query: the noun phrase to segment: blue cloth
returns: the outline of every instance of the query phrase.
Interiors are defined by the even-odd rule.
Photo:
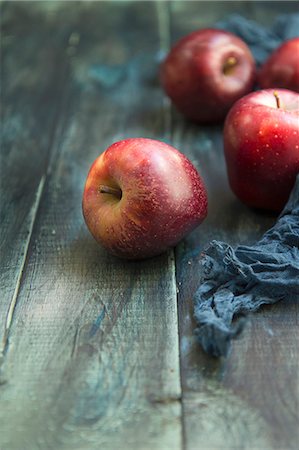
[[[237,14],[233,14],[226,19],[217,23],[216,27],[232,32],[244,40],[250,48],[258,65],[262,64],[272,51],[286,40],[299,36],[299,14],[286,14],[278,16],[271,28],[266,28],[251,20],[249,20]]]
[[[234,249],[226,243],[217,241],[212,241],[204,252],[200,261],[202,276],[201,283],[195,295],[194,302],[194,315],[197,325],[195,331],[198,341],[206,352],[214,356],[226,356],[230,348],[231,340],[240,334],[244,326],[244,315],[257,310],[261,305],[274,303],[285,298],[296,298],[299,294],[299,175],[289,200],[274,226],[255,245],[249,246],[241,245]],[[247,42],[259,64],[279,45],[285,40],[296,36],[299,32],[299,14],[279,16],[271,29],[266,29],[255,23],[237,15],[231,16],[226,20],[217,24],[218,27],[235,33]]]
[[[235,324],[231,323],[235,316],[255,311],[263,304],[270,304],[286,298],[296,298],[299,294],[299,174],[288,202],[276,223],[255,245],[249,246],[239,245],[235,250],[227,243],[212,241],[204,252],[200,261],[203,277],[202,282],[195,295],[194,302],[194,316],[198,326],[195,332],[200,343],[206,352],[214,356],[226,356],[229,350],[231,339],[237,336],[244,326],[244,320],[240,320]]]

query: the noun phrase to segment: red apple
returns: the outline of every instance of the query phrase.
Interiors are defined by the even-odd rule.
[[[252,90],[255,77],[255,62],[248,46],[239,38],[231,33],[217,29],[203,29],[194,32],[181,39],[171,50],[161,67],[161,82],[165,91],[179,111],[188,118],[200,123],[216,122],[222,120],[234,102]]]
[[[283,89],[269,89],[254,92],[237,101],[228,114],[224,126],[224,149],[230,185],[232,189],[242,202],[250,206],[279,212],[285,204],[295,181],[296,176],[299,172],[299,94]]]
[[[299,37],[288,40],[285,42],[271,54],[261,68],[258,77],[258,82],[262,88],[285,88],[299,92]]]
[[[114,143],[95,160],[89,172],[86,182],[83,197],[83,212],[86,223],[90,231],[96,240],[117,256],[130,259],[139,259],[153,256],[161,253],[175,245],[189,232],[199,225],[206,216],[207,212],[207,196],[203,181],[190,161],[175,148],[160,141],[142,138],[131,138]]]

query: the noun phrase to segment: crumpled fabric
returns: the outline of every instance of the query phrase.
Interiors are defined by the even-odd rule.
[[[195,331],[198,340],[206,352],[214,356],[226,356],[229,352],[231,340],[241,333],[244,326],[244,320],[239,320],[233,324],[233,319],[237,316],[256,311],[262,304],[271,304],[286,298],[299,298],[299,174],[288,202],[279,217],[275,225],[265,233],[261,239],[253,246],[240,245],[233,249],[229,244],[214,240],[202,254],[200,262],[202,273],[202,281],[195,295],[194,302],[194,316],[198,326]]]
[[[261,65],[272,52],[286,40],[299,36],[299,13],[297,14],[284,14],[277,17],[271,28],[266,28],[254,21],[245,18],[237,14],[233,14],[224,20],[219,22],[214,26],[229,31],[235,34],[245,41],[250,48],[256,61],[257,65]]]
[[[232,339],[236,338],[244,328],[246,314],[258,310],[262,304],[271,304],[286,298],[297,298],[299,294],[299,174],[289,200],[274,226],[253,246],[238,245],[234,250],[228,243],[213,240],[202,254],[200,261],[200,267],[202,275],[201,283],[194,297],[194,317],[197,324],[195,331],[198,340],[202,347],[207,353],[216,357],[225,356],[229,353]],[[299,14],[279,16],[271,29],[267,29],[238,15],[232,15],[226,20],[218,23],[217,27],[233,32],[245,40],[251,49],[258,64],[261,64],[270,53],[285,40],[297,36],[299,31]]]

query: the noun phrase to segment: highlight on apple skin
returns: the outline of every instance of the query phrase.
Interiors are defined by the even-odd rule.
[[[273,52],[261,67],[258,74],[258,82],[261,88],[284,88],[298,92],[299,92],[299,37],[286,41]]]
[[[256,77],[255,61],[249,48],[244,41],[232,33],[218,29],[208,28],[190,33],[177,42],[170,51],[161,66],[160,75],[162,87],[178,110],[186,117],[198,123],[209,123],[218,122],[224,119],[226,114],[235,101],[251,91]]]
[[[183,154],[173,147],[160,141],[146,138],[130,138],[115,143],[110,146],[94,161],[88,174],[84,190],[82,207],[85,221],[91,233],[97,241],[113,254],[119,257],[130,259],[142,259],[157,255],[176,245],[182,238],[200,224],[205,218],[207,214],[207,195],[204,183],[194,166]]]
[[[237,101],[231,109],[226,118],[223,136],[225,157],[229,182],[233,191],[240,200],[247,205],[252,207],[280,212],[286,203],[295,182],[296,177],[299,172],[299,93],[283,89],[268,89],[253,92]]]

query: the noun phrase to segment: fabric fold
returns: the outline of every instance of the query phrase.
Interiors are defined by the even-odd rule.
[[[299,174],[288,202],[274,226],[264,234],[262,238],[254,245],[250,246],[240,245],[234,249],[227,243],[216,241],[212,241],[202,255],[200,261],[202,279],[194,299],[194,316],[198,326],[195,331],[198,340],[206,352],[214,356],[226,356],[229,351],[231,340],[241,333],[246,320],[232,321],[240,315],[244,315],[257,310],[264,304],[271,304],[286,298],[296,298],[299,294]]]

